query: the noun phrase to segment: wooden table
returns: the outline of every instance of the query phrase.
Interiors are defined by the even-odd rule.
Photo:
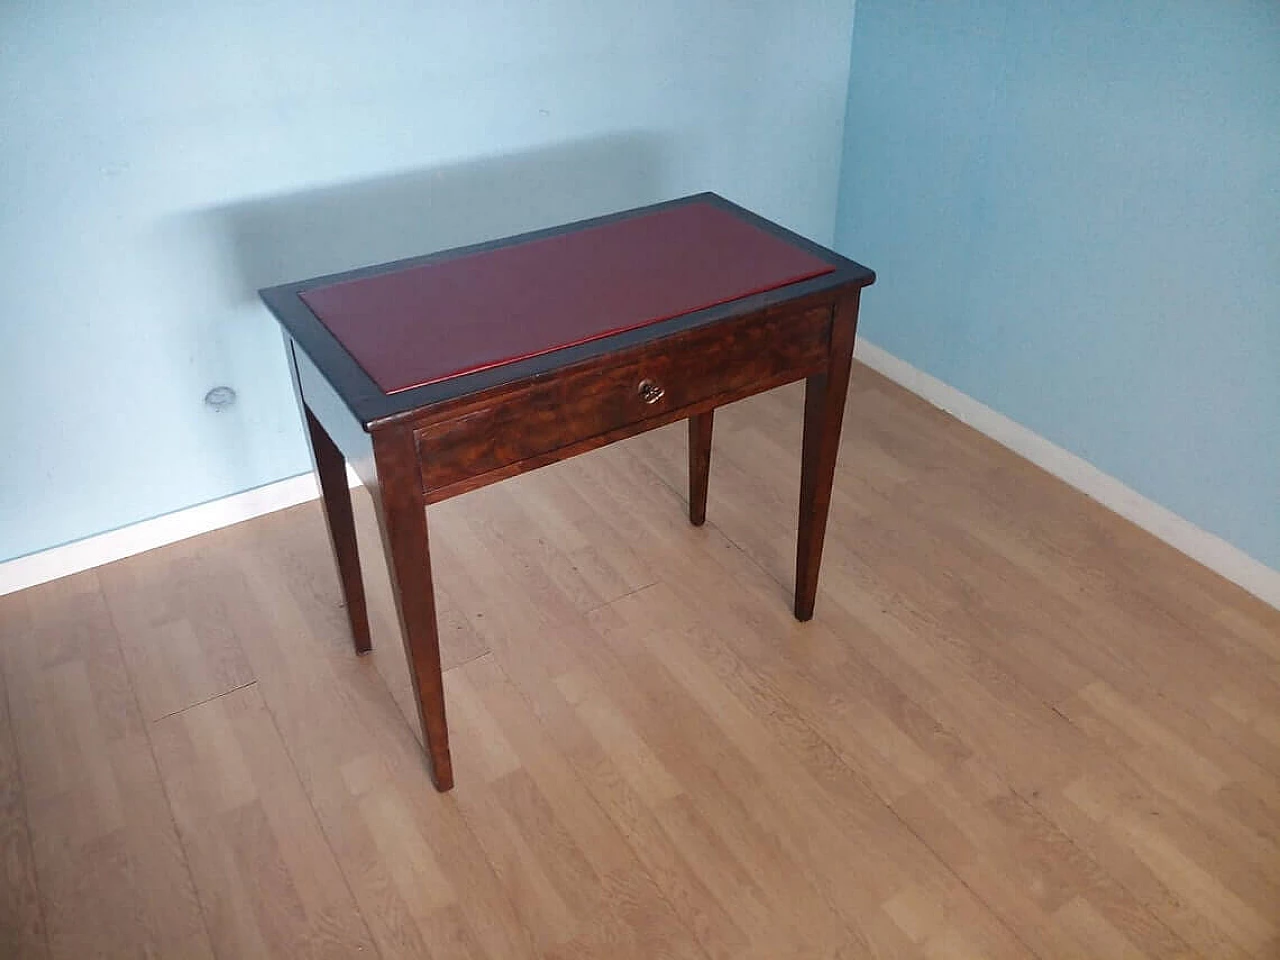
[[[429,553],[426,505],[684,418],[689,421],[690,520],[704,522],[714,408],[795,380],[806,380],[794,612],[799,621],[812,616],[862,287],[875,281],[872,271],[709,193],[481,245],[265,289],[260,295],[282,325],[358,654],[371,648],[345,459],[372,493],[435,783],[442,792],[453,787]]]

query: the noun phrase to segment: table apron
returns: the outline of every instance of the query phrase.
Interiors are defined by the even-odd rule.
[[[423,494],[431,503],[805,377],[826,367],[831,347],[831,305],[798,310],[771,312],[744,317],[706,329],[693,331],[600,361],[591,361],[553,376],[512,384],[487,396],[479,396],[413,428]]]
[[[425,503],[436,503],[499,481],[588,452],[611,443],[631,437],[789,383],[804,379],[811,375],[826,370],[825,362],[811,365],[805,369],[789,371],[743,389],[709,398],[677,409],[665,411],[649,419],[631,423],[598,435],[573,442],[557,448],[513,462],[483,473],[464,477],[442,486],[423,488]]]

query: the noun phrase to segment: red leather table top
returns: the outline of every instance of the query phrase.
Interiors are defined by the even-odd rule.
[[[699,201],[582,229],[392,272],[311,289],[299,296],[385,393],[391,394],[614,334],[832,272],[834,266],[714,204]]]

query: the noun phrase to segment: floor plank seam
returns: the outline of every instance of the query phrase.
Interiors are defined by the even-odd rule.
[[[191,710],[250,687],[259,681],[256,678],[182,707],[165,714],[150,721],[151,724],[156,724]]]
[[[493,656],[493,650],[486,650],[459,662],[441,671],[447,674],[477,662],[487,656]]]
[[[22,807],[23,830],[31,858],[32,881],[36,897],[41,936],[45,945],[45,956],[53,957],[45,908],[45,896],[41,888],[39,876],[39,866],[34,855],[35,848],[30,819],[25,777],[23,773],[21,756],[18,750],[16,737],[12,729],[12,714],[10,710],[8,688],[9,681],[7,672],[0,670],[0,692],[5,696],[5,716],[9,717],[9,736],[12,746],[18,789]]]
[[[125,655],[120,625],[95,573],[98,594],[108,621],[111,625],[115,645],[119,654],[131,695],[141,723],[158,786],[169,814],[171,826],[181,854],[182,863],[189,887],[197,907],[210,956],[216,957],[217,953],[207,910],[196,883],[187,844],[180,826],[177,821],[172,799],[163,776],[155,746],[152,725],[146,722],[135,678]]]
[[[1009,788],[1012,793],[1034,810],[1057,830],[1062,831],[1068,842],[1098,871],[1099,875],[1107,877],[1127,893],[1143,911],[1148,921],[1159,926],[1166,936],[1180,942],[1188,956],[1203,957],[1203,952],[1191,946],[1179,932],[1171,927],[1162,917],[1152,910],[1146,899],[1123,878],[1104,868],[1089,850],[1079,844],[1076,838],[1066,833],[1064,827],[1053,818],[1051,811],[1042,807],[1039,802],[1039,791],[1033,791],[1029,796],[1010,783]],[[1153,872],[1153,876],[1160,885],[1164,886],[1164,878]],[[1233,946],[1240,946],[1232,939]]]
[[[606,608],[620,601],[634,596],[663,582],[660,578],[631,590],[618,596],[611,598],[584,610],[580,611],[582,616],[586,617],[591,614]]]
[[[770,571],[712,518],[708,517],[704,522],[703,527],[713,529],[741,554],[745,557],[770,580],[786,591],[791,587],[782,581]],[[663,486],[676,495],[677,499],[687,506],[687,500],[681,495],[681,491],[645,462],[644,467]],[[648,587],[663,581],[659,580]],[[796,509],[798,514],[799,507],[797,502]]]
[[[1010,792],[1056,829],[1062,832],[1068,843],[1103,876],[1109,877],[1141,907],[1150,922],[1158,925],[1167,936],[1180,942],[1189,955],[1203,956],[1202,952],[1194,948],[1149,907],[1145,899],[1121,877],[1114,875],[1103,867],[1089,850],[1079,844],[1052,815],[1052,811],[1041,805],[1041,792],[1038,788],[1025,792],[1012,783],[1005,782]],[[1110,746],[1101,746],[1093,742],[1086,732],[1054,703],[1042,700],[1046,706],[1096,749],[1104,750],[1106,755],[1122,768],[1138,776],[1128,761]],[[1164,887],[1164,880],[1155,874],[1156,881]],[[1182,805],[1173,800],[1176,807]]]
[[[944,859],[942,855],[901,816],[891,803],[881,798],[896,820],[913,836],[938,864],[960,884],[978,903],[982,904],[992,919],[1007,931],[1010,937],[1024,948],[1031,957],[1039,957],[1043,960],[1055,960],[1055,958],[1044,956],[1036,951],[1013,927],[991,901],[980,893]]]

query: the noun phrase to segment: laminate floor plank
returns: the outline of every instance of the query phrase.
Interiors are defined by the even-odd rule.
[[[10,716],[0,732],[0,846],[6,854],[3,948],[17,956],[377,955],[386,958],[685,958],[689,960],[979,957],[1274,958],[1280,945],[1280,614],[938,410],[855,363],[814,621],[798,625],[791,615],[803,391],[797,384],[716,412],[707,524],[687,523],[686,429],[674,425],[431,507],[428,516],[457,787],[444,796],[432,788],[368,495],[354,497],[375,651],[356,658],[319,505],[302,505],[0,600],[0,655]]]
[[[226,605],[236,600],[233,580],[220,579],[218,570],[208,563],[205,556],[227,533],[218,530],[203,540],[190,540],[132,558],[130,563],[108,565],[98,572],[111,618],[118,629],[124,658],[146,722],[156,720],[248,684],[255,679],[239,639],[230,628]]]
[[[0,955],[18,960],[34,960],[50,957],[36,875],[22,779],[9,712],[7,691],[0,682],[0,869]],[[0,615],[13,618],[13,627],[26,614],[19,603],[0,598]]]
[[[725,796],[739,798],[740,810],[719,812],[715,822],[754,826],[787,837],[797,874],[804,875],[806,862],[822,859],[827,867],[809,874],[831,903],[841,905],[851,920],[859,910],[888,899],[889,893],[857,888],[869,876],[882,881],[902,858],[902,851],[873,860],[877,847],[859,844],[847,829],[829,829],[821,849],[811,844],[812,829],[795,821],[791,810],[814,808],[813,797],[790,787],[799,771],[792,771],[783,749],[768,750],[770,737],[740,737],[735,744],[708,715],[715,712],[690,709],[687,698],[678,696],[679,685],[656,660],[633,664],[627,660],[627,643],[616,648],[617,656],[610,659],[597,639],[588,639],[575,653],[585,663],[573,674],[557,678],[560,691],[573,701],[586,723],[611,752],[639,762],[630,779],[636,790],[645,793],[650,804],[659,803],[704,778],[709,786],[696,793],[701,803],[722,803]],[[490,547],[487,564],[510,575],[523,593],[540,596],[540,609],[572,619],[567,598],[555,596],[555,587],[538,567],[507,558],[510,552]],[[664,771],[647,744],[660,742],[663,754],[681,758],[679,772]],[[881,819],[882,827],[894,819],[886,808],[867,792],[860,797]],[[899,840],[909,844],[919,856],[927,853],[899,826]],[[761,770],[779,766],[785,769],[761,781]],[[762,745],[753,758],[742,754],[756,741]],[[561,637],[582,637],[583,630],[561,630]],[[646,591],[640,591],[618,602],[640,601]],[[863,869],[849,871],[848,865],[862,860]],[[601,482],[599,488],[617,491],[617,485]],[[644,729],[636,725],[646,720],[652,725]],[[881,847],[891,842],[881,835]],[[964,895],[956,883],[958,899]]]
[[[510,896],[452,796],[437,794],[430,781],[417,732],[383,681],[381,668],[369,657],[356,658],[349,651],[318,649],[307,632],[304,597],[292,593],[289,576],[275,569],[270,549],[253,547],[261,531],[247,530],[244,545],[223,557],[223,562],[240,564],[245,576],[244,601],[236,612],[243,631],[261,638],[250,652],[264,697],[340,867],[383,957],[536,957],[530,932],[521,925]],[[476,742],[469,756],[486,747]]]
[[[219,958],[277,957],[346,957],[374,947],[256,685],[249,685],[158,721],[153,730],[157,759]]]
[[[97,574],[91,570],[4,599],[0,649],[35,870],[51,954],[54,958],[161,956],[212,958],[211,945],[146,730],[128,678],[117,634],[102,596]],[[25,608],[25,614],[9,615],[15,603]]]

